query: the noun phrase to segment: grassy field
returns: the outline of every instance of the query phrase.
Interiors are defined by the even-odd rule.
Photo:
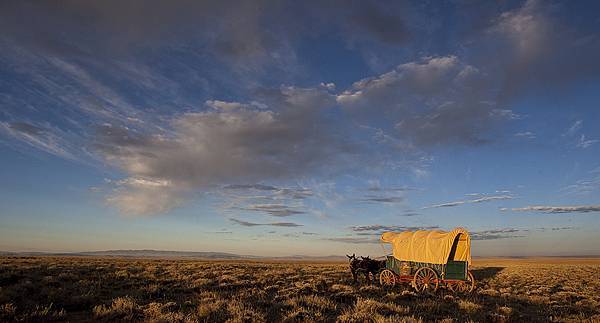
[[[528,259],[475,259],[473,271],[478,283],[476,291],[467,296],[457,296],[441,288],[436,295],[417,295],[406,285],[387,291],[376,285],[353,285],[347,263],[259,262],[209,261],[178,259],[137,259],[50,257],[0,257],[0,321],[97,321],[208,322],[228,321],[235,322],[285,321],[398,322],[441,321],[445,322],[488,321],[600,321],[600,260],[552,258]]]

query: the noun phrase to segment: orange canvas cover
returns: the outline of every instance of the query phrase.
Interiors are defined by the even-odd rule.
[[[393,256],[399,260],[437,264],[447,264],[451,251],[456,239],[456,245],[453,260],[458,261],[467,261],[469,265],[471,264],[470,243],[470,239],[468,231],[462,228],[457,228],[449,232],[438,230],[425,231],[425,230],[398,232],[386,232],[381,235],[381,241],[392,244]]]

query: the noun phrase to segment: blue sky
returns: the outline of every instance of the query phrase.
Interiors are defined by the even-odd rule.
[[[598,4],[592,1],[503,1],[480,3],[465,1],[379,1],[283,2],[119,1],[19,1],[0,4],[0,251],[71,251],[117,249],[150,249],[229,252],[259,255],[326,255],[350,253],[382,255],[377,236],[384,231],[466,228],[472,233],[474,255],[600,255],[600,110],[600,18]]]

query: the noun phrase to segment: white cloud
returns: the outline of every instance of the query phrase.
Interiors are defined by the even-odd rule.
[[[100,127],[97,149],[108,162],[123,169],[130,177],[121,183],[121,189],[108,200],[121,208],[128,203],[127,213],[146,213],[153,209],[160,213],[179,204],[184,194],[224,183],[294,177],[327,164],[326,160],[342,157],[345,147],[335,134],[329,132],[330,128],[321,126],[323,110],[333,103],[333,98],[323,90],[282,87],[270,100],[272,104],[277,104],[278,110],[264,110],[253,105],[234,102],[206,101],[212,110],[200,112],[192,112],[181,115],[171,121],[171,132],[166,134],[143,135],[127,129],[110,126]],[[137,206],[132,204],[148,203],[145,194],[155,198],[162,189],[166,194],[155,200],[154,204],[160,202],[166,204],[164,208]],[[295,210],[271,211],[272,215],[291,215]]]

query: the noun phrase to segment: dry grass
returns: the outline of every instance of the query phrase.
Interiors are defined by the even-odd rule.
[[[594,260],[535,259],[519,260],[502,259],[476,260],[474,273],[479,283],[476,292],[468,296],[458,296],[441,289],[436,295],[417,295],[407,285],[385,291],[377,286],[353,285],[346,264],[332,263],[310,263],[206,261],[178,259],[139,259],[48,257],[0,257],[0,321],[94,321],[203,322],[295,322],[299,321],[382,322],[414,322],[429,321],[452,322],[475,321],[600,321],[600,261]]]

